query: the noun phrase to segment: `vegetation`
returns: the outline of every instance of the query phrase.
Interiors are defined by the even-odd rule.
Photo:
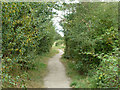
[[[74,70],[77,70],[80,74],[81,75],[93,76],[95,78],[94,82],[96,82],[94,86],[98,88],[103,88],[101,87],[109,88],[107,87],[112,88],[112,87],[117,88],[118,86],[118,59],[120,54],[119,50],[120,46],[120,41],[118,31],[118,9],[117,2],[111,3],[86,3],[88,2],[85,3],[72,5],[74,7],[71,8],[72,13],[65,16],[66,18],[66,22],[62,23],[62,24],[64,28],[65,40],[65,45],[66,45],[65,49],[64,58],[71,59],[74,63]],[[64,5],[67,7],[72,6],[70,5]],[[72,8],[75,7],[76,11]]]
[[[70,87],[75,88],[95,88],[95,83],[97,82],[93,82],[95,81],[94,78],[94,77],[83,75],[82,75],[76,70],[75,69],[75,62],[74,61],[69,59],[61,58],[62,63],[63,63],[66,68],[66,72],[67,76],[71,78],[71,82]]]
[[[34,61],[37,55],[40,55],[46,52],[49,52],[50,48],[51,48],[54,41],[54,37],[55,30],[53,26],[52,25],[51,19],[52,17],[52,10],[51,6],[54,4],[50,3],[38,3],[34,2],[30,3],[26,2],[5,2],[3,3],[2,4],[2,36],[3,40],[2,45],[3,46],[2,49],[3,54],[2,61],[2,87],[26,87],[25,82],[26,77],[27,79],[27,71],[30,69],[34,69],[35,67],[35,63]]]
[[[29,76],[27,77],[30,79],[26,80],[27,88],[44,88],[44,80],[43,82],[44,77],[48,74],[47,63],[48,65],[48,59],[50,58],[57,53],[58,53],[58,50],[53,47],[50,51],[50,52],[42,54],[43,55],[38,55],[34,62],[35,62],[35,67],[36,65],[35,69],[36,68],[35,70],[29,70],[28,73]]]
[[[73,4],[68,4],[64,3],[60,6],[55,3],[47,2],[48,3],[42,2],[3,2],[2,5],[2,64],[2,88],[15,88],[38,87],[44,87],[43,82],[43,78],[47,73],[47,63],[48,59],[56,53],[58,48],[64,49],[64,53],[62,61],[65,64],[68,76],[70,76],[72,80],[71,87],[76,88],[116,88],[120,87],[118,79],[119,79],[118,70],[119,64],[118,66],[118,61],[120,57],[120,42],[118,30],[118,2],[105,3],[105,2],[88,3],[88,2]],[[66,14],[64,19],[60,21],[63,28],[64,37],[62,37],[55,31],[55,27],[53,25],[52,18],[56,13],[52,11],[53,8],[60,10],[67,10],[69,14]],[[51,47],[56,46],[53,48]]]
[[[57,32],[56,31],[55,38],[54,40],[56,41],[59,40],[63,40],[63,37]]]
[[[55,40],[53,47],[54,46],[56,48],[63,49],[63,51],[65,47],[64,42],[64,37],[63,37],[58,33],[56,31],[55,37],[54,41]]]

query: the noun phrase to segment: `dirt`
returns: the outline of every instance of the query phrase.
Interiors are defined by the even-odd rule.
[[[70,86],[70,78],[67,77],[66,74],[64,65],[60,62],[61,55],[63,54],[63,51],[59,49],[58,48],[59,52],[59,53],[54,56],[53,57],[49,59],[48,64],[48,71],[49,71],[47,76],[44,78],[44,82],[45,88],[70,88],[69,84]]]

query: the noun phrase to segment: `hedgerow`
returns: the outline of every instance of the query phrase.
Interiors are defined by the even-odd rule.
[[[100,87],[98,88],[105,87],[118,87],[118,60],[120,52],[119,53],[120,44],[119,40],[120,42],[118,31],[118,9],[117,2],[111,3],[86,3],[88,2],[85,3],[69,5],[66,5],[66,7],[72,6],[71,7],[72,14],[65,15],[66,19],[67,20],[63,23],[60,24],[63,25],[65,37],[65,43],[66,47],[65,49],[64,58],[73,59],[71,60],[75,61],[75,65],[74,66],[76,70],[82,74],[90,75],[90,70],[92,73],[92,70],[96,70],[96,72],[93,72],[92,75],[93,76],[95,77],[96,87]]]
[[[35,65],[34,64],[34,60],[36,56],[49,51],[53,43],[54,39],[55,30],[52,24],[51,17],[52,19],[52,10],[51,6],[53,6],[53,4],[51,3],[43,3],[29,2],[31,3],[25,2],[3,2],[2,5],[2,41],[3,39],[2,46],[2,51],[3,55],[2,60],[2,86],[3,88],[8,87],[26,87],[25,80],[26,77],[27,79],[27,70],[30,69],[34,69]],[[14,74],[15,71],[18,74]]]

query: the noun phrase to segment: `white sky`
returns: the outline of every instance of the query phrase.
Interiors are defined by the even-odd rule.
[[[52,10],[54,11],[59,15],[53,17],[55,18],[51,19],[53,20],[53,23],[55,26],[56,31],[63,37],[64,35],[64,33],[59,30],[63,30],[64,29],[60,26],[59,22],[63,19],[65,14],[67,14],[67,12],[68,10],[63,11],[59,11],[55,9]],[[99,0],[74,0],[72,1],[68,0],[64,0],[64,2],[68,4],[71,3],[79,3],[79,1],[93,1],[94,2]],[[100,0],[103,2],[110,2],[117,1],[118,2],[120,0]],[[62,5],[63,2],[61,1],[57,4]]]
[[[62,11],[57,10],[53,8],[53,11],[57,13],[59,15],[53,17],[55,18],[51,19],[53,20],[53,24],[55,25],[55,28],[59,34],[63,37],[64,35],[65,34],[61,31],[59,30],[63,30],[62,26],[60,26],[59,22],[64,18],[64,14],[65,16],[68,12],[68,10]],[[64,1],[68,4],[71,3],[79,3],[79,1],[77,0],[70,2],[72,1],[66,0]],[[62,5],[63,2],[60,2],[59,5]]]
[[[58,33],[59,33],[63,38],[64,34],[61,30],[63,30],[62,26],[60,26],[59,22],[64,19],[64,15],[67,14],[67,10],[63,11],[59,11],[55,9],[52,10],[58,14],[57,16],[56,14],[52,20],[53,20],[53,25],[55,25],[55,28]]]

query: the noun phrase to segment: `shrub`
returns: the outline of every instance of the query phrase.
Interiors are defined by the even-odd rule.
[[[23,72],[25,72],[29,69],[34,68],[34,61],[35,57],[37,54],[41,54],[47,52],[49,52],[49,50],[52,46],[54,40],[54,36],[55,30],[53,26],[52,25],[51,19],[52,11],[51,7],[49,5],[51,4],[52,6],[52,3],[40,3],[30,2],[32,3],[24,2],[6,2],[2,3],[2,36],[3,40],[2,45],[2,50],[3,54],[2,61],[3,59],[2,66],[2,82],[3,87],[12,87],[17,86],[15,87],[21,87],[25,86],[25,84],[24,80],[22,80]],[[22,69],[22,73],[17,75],[13,77],[12,72],[16,69],[14,68],[18,68],[18,73],[20,73]],[[14,79],[12,78],[19,76],[19,79],[18,78]],[[22,85],[16,85],[16,84],[14,83],[18,83]],[[22,81],[18,81],[20,78]],[[19,69],[19,68],[21,68],[20,72]]]

